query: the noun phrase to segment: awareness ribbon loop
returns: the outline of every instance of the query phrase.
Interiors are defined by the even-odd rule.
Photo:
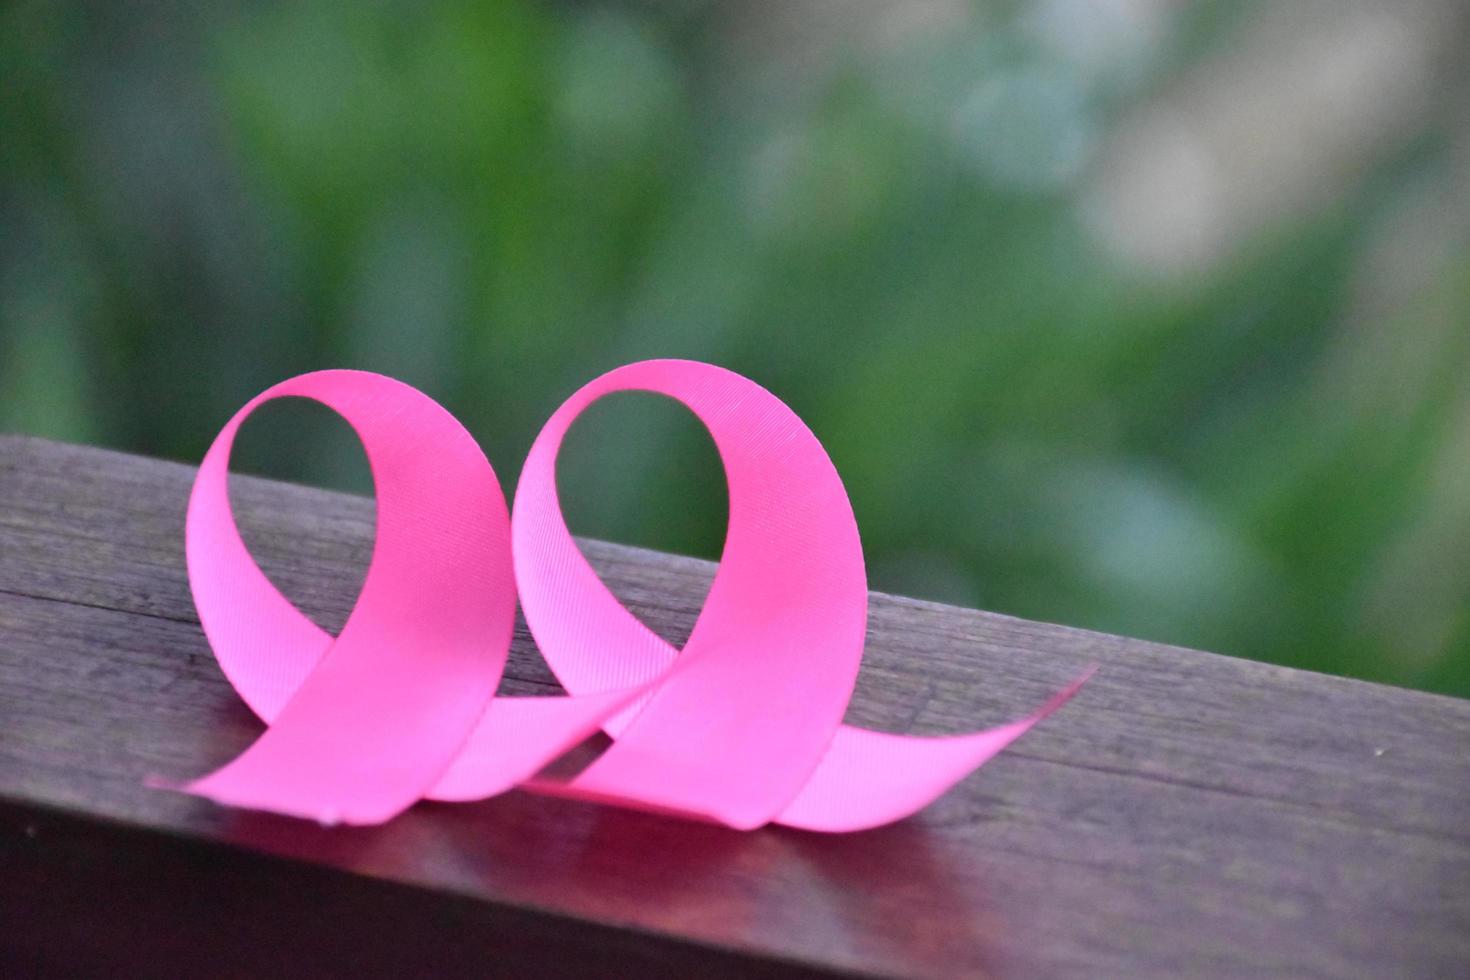
[[[746,830],[771,822],[818,831],[852,831],[891,822],[921,809],[1069,698],[1083,681],[1074,682],[1028,718],[987,731],[961,736],[918,737],[880,733],[841,724],[859,669],[866,628],[867,588],[857,525],[839,476],[816,437],[782,401],[743,376],[697,361],[657,360],[621,366],[582,387],[551,416],[529,452],[509,519],[496,475],[468,432],[438,404],[407,385],[363,371],[324,371],[289,379],[251,400],[226,425],[204,458],[190,501],[186,532],[190,583],[207,637],[230,682],[269,728],[241,757],[181,789],[227,803],[335,822],[381,823],[422,798],[467,801],[515,788],[695,817]],[[682,402],[707,427],[719,451],[729,485],[729,520],[720,566],[688,642],[677,650],[634,617],[598,578],[566,527],[556,490],[556,457],[564,435],[581,411],[605,394],[627,390],[654,392]],[[264,577],[239,538],[227,496],[228,453],[241,421],[263,401],[282,396],[311,397],[338,412],[356,429],[370,462],[379,505],[372,561],[356,606],[335,640],[305,617]],[[529,629],[567,697],[495,697],[508,654],[517,591]],[[600,727],[613,739],[606,751],[576,775],[560,781],[536,775]]]

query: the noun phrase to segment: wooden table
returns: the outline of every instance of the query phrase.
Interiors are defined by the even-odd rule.
[[[539,975],[1280,976],[1470,976],[1470,702],[902,598],[873,595],[869,648],[849,721],[904,733],[958,732],[1018,717],[1094,661],[1102,669],[1073,702],[916,819],[845,837],[766,829],[753,833],[517,793],[474,805],[421,804],[385,827],[335,830],[144,788],[145,776],[191,777],[230,759],[260,728],[220,674],[196,622],[182,564],[182,520],[191,467],[10,435],[0,439],[0,974]],[[361,498],[242,477],[234,485],[241,526],[265,570],[304,610],[332,629],[345,619],[369,557],[373,503]],[[712,572],[709,563],[587,541],[593,564],[642,619],[676,642],[686,637]],[[557,685],[521,630],[503,689],[512,694],[550,694]]]

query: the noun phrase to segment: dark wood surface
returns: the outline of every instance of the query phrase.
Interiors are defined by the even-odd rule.
[[[875,593],[869,646],[849,721],[904,733],[958,732],[1013,719],[1094,662],[1102,668],[1074,701],[917,818],[875,831],[831,837],[771,828],[751,833],[519,793],[472,805],[422,804],[383,828],[341,829],[233,810],[143,786],[145,776],[191,777],[230,759],[260,730],[216,668],[192,609],[182,562],[182,520],[191,467],[8,435],[0,438],[0,974],[137,973],[145,962],[217,975],[390,973],[760,975],[827,972],[914,976],[1470,976],[1470,702]],[[305,611],[332,629],[347,616],[371,550],[370,500],[259,480],[236,479],[234,498],[247,539],[264,568]],[[709,563],[588,541],[587,552],[613,589],[652,627],[678,642],[688,633],[713,570]],[[556,685],[521,630],[503,690],[548,694]]]

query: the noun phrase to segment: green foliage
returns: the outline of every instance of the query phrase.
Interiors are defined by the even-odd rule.
[[[1313,668],[1470,696],[1470,587],[1460,569],[1470,541],[1469,261],[1463,248],[1378,322],[1365,326],[1352,314],[1365,258],[1399,199],[1454,165],[1434,131],[1377,158],[1326,205],[1266,225],[1230,254],[1181,278],[1140,276],[1090,231],[1082,201],[1102,143],[1130,111],[1163,91],[1235,28],[1216,4],[1147,62],[1079,72],[1037,43],[1020,11],[876,54],[835,55],[825,71],[743,64],[703,5],[347,4],[301,2],[204,15],[191,6],[98,14],[75,5],[17,4],[0,13],[0,357],[0,423],[10,428],[193,460],[234,407],[282,375],[330,365],[378,369],[425,388],[477,434],[508,485],[541,420],[579,383],[626,359],[677,355],[716,361],[754,377],[789,401],[826,443],[854,498],[875,587]],[[708,439],[673,406],[629,396],[599,407],[574,433],[563,472],[574,527],[585,533],[717,557],[723,526],[723,482]],[[352,441],[316,414],[281,409],[250,425],[240,467],[365,490],[365,472]]]

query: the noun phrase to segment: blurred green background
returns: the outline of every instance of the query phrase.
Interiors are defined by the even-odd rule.
[[[327,365],[378,369],[420,386],[459,415],[483,443],[509,488],[538,425],[581,382],[626,360],[658,355],[710,359],[754,377],[792,404],[829,448],[855,502],[875,588],[1467,696],[1470,689],[1470,67],[1470,11],[1458,2],[1070,0],[975,4],[941,0],[527,3],[7,3],[0,19],[0,427],[194,461],[237,405],[282,376]],[[675,406],[631,395],[602,404],[576,430],[562,469],[574,530],[714,558],[723,534],[723,479],[706,436]],[[283,408],[250,425],[238,468],[364,490],[367,471],[346,428],[317,412]]]

